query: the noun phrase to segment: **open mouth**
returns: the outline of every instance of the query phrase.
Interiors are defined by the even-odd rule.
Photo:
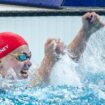
[[[20,72],[22,77],[24,78],[28,78],[28,70],[23,70]]]

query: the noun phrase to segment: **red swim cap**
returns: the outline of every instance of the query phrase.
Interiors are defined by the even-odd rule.
[[[26,41],[19,35],[11,32],[4,32],[0,33],[0,58],[4,57],[5,56],[12,51],[19,47],[23,45],[28,45]]]

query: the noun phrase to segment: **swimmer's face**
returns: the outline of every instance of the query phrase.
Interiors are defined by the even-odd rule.
[[[28,71],[30,67],[32,64],[30,61],[31,57],[31,53],[27,45],[24,45],[20,47],[15,50],[8,55],[11,56],[10,62],[11,61],[9,64],[9,66],[13,68],[17,76],[17,77],[21,79],[22,78],[28,78]]]

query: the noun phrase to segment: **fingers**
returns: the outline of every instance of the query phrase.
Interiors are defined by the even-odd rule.
[[[86,13],[83,17],[83,20],[87,20],[88,22],[93,23],[97,21],[99,21],[99,15],[94,12],[90,12]]]
[[[48,39],[46,43],[45,42],[45,47],[52,49],[50,48],[54,49],[55,46],[56,48],[56,39]]]
[[[57,46],[55,45],[59,46],[64,44],[62,40],[61,42],[61,39],[48,39],[46,43],[45,42],[45,46]]]
[[[62,41],[59,39],[48,39],[45,45],[45,48],[47,52],[50,51],[51,53],[55,52],[59,54],[63,52],[64,48],[65,48],[64,45],[63,41]]]
[[[90,20],[91,18],[91,14],[92,13],[88,12],[84,15],[83,14],[83,18],[82,16],[83,20],[87,19],[85,20]]]
[[[89,20],[93,23],[97,21],[99,21],[99,15],[94,12],[93,12],[89,15],[91,15],[91,20]]]
[[[54,40],[56,39],[53,39],[49,38],[45,44],[45,46],[49,44]]]

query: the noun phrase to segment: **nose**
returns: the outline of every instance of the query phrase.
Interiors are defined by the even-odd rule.
[[[25,66],[29,68],[30,67],[32,66],[32,63],[28,58],[24,63]]]

